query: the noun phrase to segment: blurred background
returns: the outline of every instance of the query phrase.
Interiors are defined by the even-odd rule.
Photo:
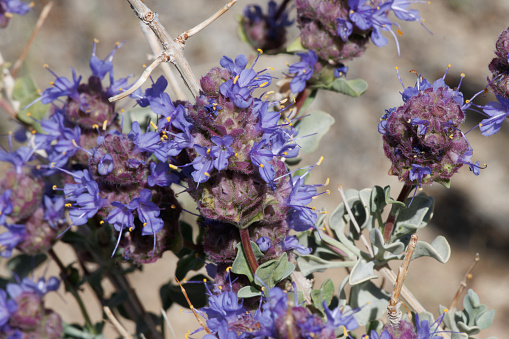
[[[346,64],[350,68],[347,79],[362,78],[370,84],[367,92],[358,99],[334,93],[320,92],[310,110],[320,109],[333,115],[336,122],[322,141],[319,151],[304,157],[302,165],[312,165],[322,154],[325,158],[322,165],[314,169],[309,182],[321,183],[330,177],[332,194],[315,201],[316,206],[324,205],[330,212],[342,201],[335,188],[339,183],[346,189],[391,185],[394,198],[402,186],[395,177],[386,175],[390,165],[383,153],[381,138],[377,131],[377,125],[384,109],[400,105],[402,88],[393,69],[398,66],[405,86],[413,86],[416,77],[408,71],[415,70],[431,81],[442,76],[448,64],[452,65],[445,81],[451,87],[457,86],[461,73],[467,74],[460,88],[467,99],[486,86],[489,63],[493,57],[494,44],[500,32],[509,25],[509,2],[502,0],[444,0],[412,6],[420,11],[431,34],[418,24],[402,22],[403,35],[399,37],[401,57],[397,55],[396,45],[388,34],[389,44],[381,49],[371,44],[363,57]],[[413,262],[405,284],[430,311],[437,315],[439,304],[449,306],[459,284],[476,253],[480,253],[481,260],[468,284],[478,293],[481,302],[496,310],[494,325],[477,337],[502,336],[509,331],[509,292],[509,223],[509,179],[509,126],[503,126],[500,133],[487,139],[475,130],[467,136],[474,149],[474,159],[489,165],[477,178],[464,167],[453,179],[450,190],[438,185],[426,187],[425,192],[436,198],[435,213],[431,226],[419,233],[420,239],[430,241],[438,235],[445,235],[452,246],[452,256],[447,264],[441,264],[427,257]],[[19,76],[31,74],[40,88],[45,89],[54,78],[42,65],[47,64],[56,74],[71,77],[70,66],[86,78],[90,73],[88,65],[94,38],[98,39],[97,56],[104,59],[118,41],[127,41],[114,57],[115,78],[133,74],[136,79],[143,71],[142,64],[148,64],[151,51],[140,28],[140,23],[126,1],[76,0],[59,0],[55,4],[30,50]],[[226,14],[187,42],[185,53],[195,74],[199,77],[217,65],[222,55],[254,54],[250,47],[238,38],[236,18],[250,2],[241,0]],[[225,4],[222,0],[201,0],[181,1],[145,0],[146,4],[159,14],[160,21],[173,37],[201,22]],[[174,255],[167,252],[163,259],[130,276],[133,285],[149,311],[160,314],[159,286],[172,278],[176,263]],[[0,31],[0,51],[5,61],[14,62],[23,49],[39,13],[47,1],[36,1],[34,11],[23,17],[15,16],[7,28]],[[81,322],[81,315],[73,299],[67,296],[61,287],[59,294],[48,295],[48,305],[58,311],[66,322]],[[178,339],[199,327],[192,313],[181,314],[175,305],[167,313]],[[276,68],[272,75],[279,77],[287,70],[285,62],[294,63],[299,58],[286,56],[262,56],[257,69],[269,66]],[[103,312],[91,293],[85,290],[94,319],[100,320]],[[483,117],[472,111],[462,129],[466,131],[477,124]],[[0,128],[1,136],[16,126],[4,118]],[[336,285],[342,280],[343,271],[329,273]],[[490,93],[475,102],[480,105],[495,99]],[[293,26],[287,34],[291,42],[299,33]],[[107,338],[115,336],[114,330],[108,325]],[[57,274],[56,267],[50,263],[49,272]],[[67,255],[65,264],[73,262],[73,255]],[[129,330],[133,328],[126,320],[120,319]],[[65,253],[65,246],[58,245],[57,250]],[[262,7],[266,9],[266,1],[257,1]],[[130,107],[134,102],[127,101],[121,104]],[[159,68],[154,75],[155,79],[162,72]],[[290,18],[296,18],[294,9]]]

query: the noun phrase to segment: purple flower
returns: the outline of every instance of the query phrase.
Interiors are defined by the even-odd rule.
[[[12,204],[10,200],[10,198],[12,191],[9,189],[3,192],[0,196],[0,225],[4,225],[5,224],[7,215],[11,213],[13,209]]]
[[[334,71],[334,76],[335,78],[339,78],[345,76],[347,76],[346,75],[348,71],[349,67],[345,66],[342,64],[341,63],[340,67],[335,68]]]
[[[409,176],[409,180],[412,181],[416,181],[417,188],[421,188],[421,181],[424,176],[429,175],[431,174],[431,170],[428,166],[423,167],[419,165],[413,164],[412,163],[412,168],[410,171]]]
[[[419,318],[418,314],[415,315],[415,319],[417,336],[416,339],[440,339],[444,337],[435,334],[439,333],[438,332],[438,325],[436,328],[432,333],[430,327],[435,327],[434,326],[435,324],[441,322],[445,314],[445,312],[430,326],[428,320],[424,320],[420,322],[419,323]]]
[[[56,228],[64,221],[64,208],[65,200],[63,196],[57,196],[52,199],[45,194],[43,204],[44,202],[44,207],[45,211],[44,220],[46,220],[51,227]]]
[[[284,251],[294,250],[298,252],[298,253],[302,255],[306,255],[311,253],[312,249],[304,246],[300,244],[296,236],[286,236],[283,240],[281,244],[282,247]]]
[[[31,161],[34,153],[36,149],[27,147],[20,147],[14,152],[8,152],[0,149],[0,161],[5,162],[9,162],[13,165],[15,169],[17,174],[23,174],[23,169],[27,162]]]
[[[496,133],[500,130],[502,123],[509,114],[509,98],[505,98],[499,95],[496,95],[498,102],[490,102],[483,107],[483,112],[491,118],[483,119],[479,125],[481,132],[484,136],[490,136]]]
[[[110,154],[106,154],[99,159],[98,165],[98,169],[97,169],[99,174],[104,176],[109,174],[113,171],[114,167],[113,158]]]
[[[132,129],[128,135],[130,139],[132,139],[133,143],[136,145],[135,150],[139,150],[141,152],[145,152],[154,153],[161,148],[161,140],[158,132],[147,132],[144,134],[142,133],[138,122],[134,121],[132,124]]]
[[[417,133],[418,135],[422,136],[426,134],[428,130],[430,123],[429,121],[418,118],[412,118],[410,122],[411,125],[416,125],[418,126]]]
[[[88,219],[92,218],[98,211],[100,209],[107,204],[107,200],[100,197],[98,184],[92,180],[85,183],[85,187],[88,193],[83,193],[79,195],[76,199],[76,203],[72,206],[69,212],[69,216],[74,225],[82,225],[87,223]]]
[[[137,209],[138,213],[138,217],[143,224],[142,235],[148,235],[152,234],[154,235],[162,229],[164,223],[160,217],[159,219],[160,210],[158,206],[154,203],[150,201],[151,197],[151,191],[147,189],[143,189],[140,193],[140,197],[134,198],[129,204],[129,209]]]
[[[359,325],[353,315],[359,310],[353,310],[352,313],[343,312],[339,306],[332,310],[328,308],[326,301],[323,301],[323,308],[327,317],[327,321],[326,326],[332,329],[336,329],[340,326],[344,326],[348,331],[356,330],[359,326]]]
[[[228,167],[228,160],[234,153],[231,146],[230,146],[233,142],[233,136],[227,135],[222,138],[217,136],[211,136],[211,140],[216,146],[211,147],[211,152],[216,157],[213,163],[215,168],[220,171]]]
[[[194,144],[194,149],[198,155],[191,164],[192,164],[195,171],[191,174],[193,178],[196,183],[202,183],[208,180],[211,171],[214,167],[214,154],[210,148],[206,148],[200,145]]]
[[[353,31],[353,26],[351,22],[343,18],[338,18],[337,20],[336,18],[337,26],[337,33],[344,42],[346,42]]]
[[[269,238],[264,236],[263,236],[256,240],[256,242],[260,250],[263,252],[267,251],[271,246],[271,242]]]
[[[9,225],[4,225],[8,230],[0,235],[0,243],[2,250],[0,253],[0,256],[7,258],[11,256],[13,250],[17,245],[25,240],[26,234],[26,229],[24,225],[15,224]]]
[[[179,183],[180,179],[179,175],[175,173],[169,172],[169,168],[167,164],[162,162],[156,163],[151,161],[150,166],[151,174],[147,178],[147,182],[150,187],[156,186],[165,187],[169,186],[173,183]]]
[[[264,137],[268,142],[273,156],[278,156],[288,158],[293,158],[297,156],[299,151],[298,146],[294,140],[294,137],[297,135],[298,131],[294,129],[288,129],[278,128],[273,133],[268,136],[265,133]]]
[[[72,82],[65,77],[59,77],[52,71],[48,69],[57,79],[51,84],[55,87],[51,87],[44,90],[40,98],[35,101],[40,100],[43,104],[47,104],[51,103],[60,97],[65,96],[70,97],[80,102],[78,89],[82,76],[77,77],[75,70],[71,68],[73,76]]]
[[[391,335],[390,334],[387,330],[382,331],[379,337],[378,333],[373,330],[371,330],[369,338],[372,339],[392,339]]]
[[[92,74],[102,80],[108,72],[111,74],[113,70],[112,60],[115,53],[124,43],[118,43],[114,49],[107,55],[105,59],[101,60],[97,58],[95,54],[96,50],[96,43],[94,40],[92,55],[89,63]]]
[[[236,57],[234,62],[231,58],[230,58],[226,56],[223,56],[220,61],[220,65],[224,68],[231,72],[234,77],[239,74],[240,74],[242,70],[244,70],[247,64],[247,58],[243,55],[241,54]]]
[[[273,180],[275,175],[275,171],[273,167],[269,162],[273,157],[272,150],[265,148],[266,144],[268,147],[266,140],[262,140],[259,142],[255,142],[251,150],[250,155],[252,163],[259,168],[259,172],[262,178],[265,182],[269,183]]]
[[[105,220],[110,224],[114,226],[115,230],[120,231],[134,227],[134,217],[132,213],[135,209],[127,205],[123,204],[117,201],[114,201],[109,204],[116,207],[111,210]]]
[[[289,73],[294,74],[293,78],[290,83],[290,88],[293,94],[299,93],[303,91],[306,87],[306,83],[312,76],[314,71],[314,67],[317,61],[318,61],[318,57],[314,51],[311,50],[306,53],[296,53],[301,59],[301,61],[294,64],[289,67]]]
[[[64,193],[68,201],[75,201],[79,195],[86,191],[87,187],[86,188],[86,183],[93,180],[88,170],[81,170],[83,171],[68,172],[73,178],[76,183],[74,184],[65,184],[64,189]]]
[[[391,10],[392,10],[398,19],[406,21],[422,21],[418,10],[414,9],[408,9],[411,3],[417,2],[416,1],[402,0],[391,0],[390,3]]]
[[[11,299],[7,300],[7,294],[4,290],[0,289],[0,328],[5,325],[6,325],[10,318],[17,310],[17,302]]]
[[[12,299],[18,298],[21,294],[25,293],[34,294],[38,297],[41,298],[49,292],[58,290],[60,283],[60,279],[55,277],[51,277],[47,283],[45,278],[40,278],[37,282],[29,278],[24,278],[20,284],[15,284],[13,283],[7,284],[7,291],[9,295]]]

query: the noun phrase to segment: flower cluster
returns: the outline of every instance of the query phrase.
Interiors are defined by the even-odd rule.
[[[321,60],[332,65],[338,65],[340,62],[358,57],[363,53],[370,38],[377,47],[385,46],[388,42],[387,38],[381,33],[384,31],[389,32],[395,39],[399,55],[399,46],[396,34],[401,34],[400,25],[390,20],[389,15],[392,11],[399,20],[410,21],[423,21],[419,14],[418,10],[407,8],[413,3],[427,3],[427,1],[387,0],[368,1],[364,0],[322,0],[318,1],[302,0],[297,0],[297,21],[301,31],[300,38],[303,46],[315,52]]]
[[[208,306],[198,310],[207,320],[207,329],[210,334],[206,335],[203,339],[224,338],[310,338],[314,337],[321,338],[336,338],[335,330],[344,326],[344,332],[353,330],[360,327],[354,317],[356,310],[346,311],[338,307],[332,310],[327,307],[327,302],[323,302],[324,315],[312,313],[308,308],[298,303],[295,293],[293,300],[289,296],[289,292],[278,287],[271,288],[262,299],[258,309],[250,312],[243,304],[232,290],[231,280],[226,286],[215,284],[212,291],[208,288]]]
[[[65,226],[64,213],[64,199],[54,194],[49,184],[45,183],[39,171],[32,168],[26,164],[33,160],[36,149],[24,146],[12,151],[0,150],[0,161],[12,163],[13,168],[7,169],[5,175],[0,181],[0,226],[5,227],[6,231],[0,234],[0,243],[1,247],[0,256],[5,257],[10,257],[13,249],[17,247],[29,254],[43,253],[50,248],[56,238],[58,230]]]
[[[28,278],[23,279],[21,283],[17,284],[11,283],[7,284],[6,290],[0,289],[0,332],[4,334],[9,338],[17,338],[26,337],[55,339],[63,337],[63,326],[62,321],[59,315],[53,311],[44,307],[43,297],[50,291],[56,291],[60,285],[60,281],[57,278],[53,277],[46,282],[44,278],[34,281]]]
[[[241,28],[248,41],[254,49],[260,49],[269,54],[274,54],[281,50],[286,42],[286,27],[290,26],[293,22],[288,19],[288,14],[285,8],[289,1],[284,1],[279,7],[274,0],[268,1],[268,9],[267,14],[263,13],[262,8],[258,5],[248,5],[244,10],[244,14],[241,20]]]
[[[459,127],[465,118],[465,110],[471,106],[470,100],[464,102],[462,93],[457,89],[453,90],[444,83],[445,76],[432,83],[419,76],[415,86],[403,89],[402,97],[404,102],[402,106],[386,110],[378,126],[378,130],[383,136],[383,143],[385,155],[391,160],[392,164],[389,174],[398,176],[399,180],[418,187],[422,185],[430,185],[434,181],[447,184],[451,177],[455,173],[465,164],[469,165],[474,174],[478,175],[480,167],[478,162],[474,164],[470,160],[474,151]]]

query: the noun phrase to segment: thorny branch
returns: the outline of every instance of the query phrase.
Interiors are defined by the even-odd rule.
[[[181,34],[177,39],[173,40],[164,27],[159,21],[158,14],[154,12],[144,4],[142,0],[127,0],[131,6],[138,18],[152,30],[163,47],[163,50],[158,58],[149,66],[138,80],[127,90],[115,96],[109,98],[110,103],[126,97],[131,94],[143,84],[149,77],[152,71],[162,62],[169,62],[173,63],[181,75],[186,85],[189,89],[195,98],[199,93],[199,84],[191,69],[187,60],[183,54],[185,42],[187,38],[195,34],[215,20],[232,6],[238,0],[232,0],[220,10],[203,22],[190,30]]]

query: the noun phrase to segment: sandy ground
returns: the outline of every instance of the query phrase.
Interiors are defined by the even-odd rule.
[[[362,98],[351,98],[331,93],[321,93],[312,107],[332,113],[337,122],[322,142],[318,153],[325,155],[324,164],[313,171],[312,182],[323,182],[326,177],[331,178],[331,188],[341,183],[345,189],[391,185],[396,193],[400,186],[396,179],[387,175],[389,163],[383,154],[380,135],[375,130],[384,109],[399,105],[401,88],[393,68],[399,65],[405,85],[413,85],[416,77],[406,71],[415,70],[431,80],[441,77],[448,64],[453,64],[446,81],[453,87],[458,83],[460,73],[466,73],[462,88],[467,98],[483,88],[488,71],[487,66],[493,56],[494,44],[498,35],[508,24],[509,2],[502,0],[445,0],[417,6],[433,36],[416,23],[403,23],[400,41],[402,58],[398,58],[394,42],[383,48],[370,47],[363,57],[349,64],[349,78],[359,77],[367,80],[370,86]],[[468,137],[475,150],[474,158],[489,164],[479,177],[475,177],[466,170],[455,176],[450,190],[435,185],[425,191],[437,199],[433,226],[421,233],[421,238],[430,240],[439,234],[446,235],[451,243],[454,254],[445,266],[427,258],[413,262],[406,283],[428,309],[436,314],[439,304],[448,305],[476,252],[481,254],[481,263],[474,272],[474,279],[469,283],[479,295],[481,301],[497,311],[493,326],[477,337],[502,336],[509,330],[509,324],[504,320],[509,314],[509,269],[507,265],[509,237],[509,211],[505,197],[509,192],[509,182],[505,179],[509,167],[508,126],[504,126],[498,135],[488,138],[473,133]],[[129,74],[140,75],[150,50],[140,29],[138,21],[125,1],[91,1],[59,0],[32,47],[21,74],[31,73],[42,89],[54,78],[41,67],[47,63],[57,74],[70,76],[70,65],[82,74],[87,74],[93,38],[99,39],[98,57],[106,55],[117,41],[127,41],[115,56],[115,76],[119,77]],[[218,64],[222,55],[234,56],[241,53],[251,54],[249,47],[237,39],[235,18],[248,2],[240,1],[230,12],[188,41],[185,53],[196,75],[202,75]],[[200,22],[225,3],[217,0],[166,1],[146,0],[147,4],[157,12],[170,34],[174,36]],[[161,261],[145,267],[143,274],[133,274],[130,279],[149,310],[159,314],[158,288],[172,277],[176,258],[168,252]],[[5,60],[15,60],[22,49],[37,15],[33,14],[13,20],[8,28],[0,32],[0,50]],[[48,304],[59,312],[66,322],[81,322],[81,316],[75,303],[61,291],[59,295],[48,296]],[[188,331],[199,327],[191,313],[181,314],[176,307],[169,310],[168,316],[179,339]],[[278,70],[285,69],[286,57],[261,57],[260,67],[271,66]],[[340,201],[339,193],[334,193],[317,201],[331,211]],[[91,294],[85,291],[94,321],[101,319],[101,310]],[[69,264],[73,259],[62,244],[56,247]],[[473,127],[480,119],[474,112],[466,123]],[[305,157],[303,165],[312,164],[317,160],[317,154]],[[341,281],[342,272],[330,272],[335,284]],[[36,13],[48,1],[36,2]],[[108,325],[107,339],[116,335]],[[290,39],[297,35],[292,29]],[[494,99],[488,95],[484,102]]]

